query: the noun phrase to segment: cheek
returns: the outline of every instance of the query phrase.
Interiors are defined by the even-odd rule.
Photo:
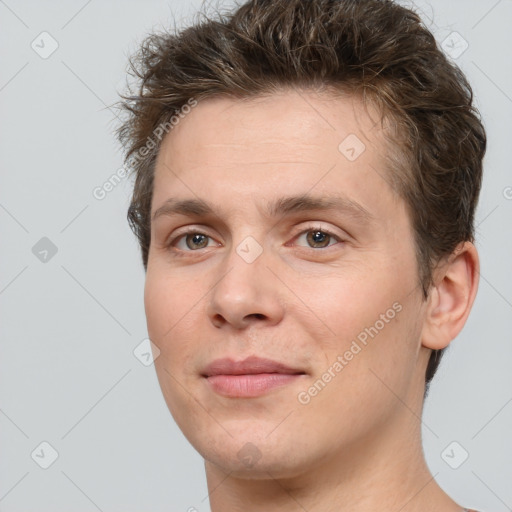
[[[148,264],[148,270],[146,277],[144,292],[144,303],[148,332],[152,340],[160,347],[162,343],[165,332],[169,330],[172,326],[172,319],[168,315],[169,311],[174,311],[174,307],[176,300],[176,295],[171,293],[166,280],[158,278],[156,272],[151,269]]]
[[[344,268],[335,274],[309,279],[302,277],[297,280],[296,293],[311,310],[316,313],[319,325],[330,334],[323,341],[336,349],[342,349],[344,344],[354,339],[361,333],[363,338],[365,330],[378,322],[378,329],[382,331],[382,314],[387,325],[396,316],[396,310],[392,308],[394,304],[403,300],[403,296],[401,283],[395,279],[390,279],[391,273],[373,269],[368,266],[354,265],[349,268]]]
[[[385,382],[401,387],[414,369],[419,343],[419,317],[418,290],[411,289],[415,281],[414,266],[402,265],[401,269],[390,263],[386,265],[376,261],[375,265],[362,267],[356,265],[337,276],[321,280],[323,293],[318,293],[318,284],[302,279],[297,295],[308,297],[308,303],[322,321],[319,325],[328,327],[328,336],[315,336],[316,342],[323,355],[323,367],[317,371],[327,371],[342,356],[344,378],[337,381],[339,385],[347,386],[358,385],[364,387],[385,387],[377,380],[380,375]]]
[[[172,353],[174,361],[176,356],[183,358],[185,354],[185,350],[188,345],[187,341],[188,333],[193,333],[193,326],[197,324],[197,315],[202,305],[200,291],[168,275],[164,272],[160,272],[155,268],[148,265],[144,293],[144,302],[148,333],[150,338],[160,349],[165,360]],[[176,351],[176,346],[181,347],[180,351]],[[179,339],[179,344],[173,341]]]
[[[399,397],[407,402],[407,394],[416,369],[416,343],[417,333],[414,306],[410,304],[401,304],[402,308],[398,313],[389,303],[390,308],[383,308],[384,315],[389,309],[388,318],[389,322],[375,320],[374,315],[367,313],[371,303],[372,311],[379,312],[379,308],[373,309],[373,302],[368,302],[366,310],[353,312],[359,320],[354,323],[349,314],[339,314],[337,326],[339,335],[334,343],[321,345],[325,356],[325,363],[317,368],[317,372],[311,380],[309,388],[305,388],[302,398],[310,399],[309,405],[304,408],[304,413],[315,426],[319,418],[323,418],[322,423],[329,432],[324,435],[330,439],[338,439],[342,430],[347,438],[360,436],[378,425],[385,423],[389,417],[403,407]],[[368,318],[362,330],[360,319],[364,317]]]
[[[182,417],[183,410],[193,415],[194,408],[188,393],[184,392],[184,388],[188,388],[191,382],[187,379],[194,375],[194,355],[197,350],[193,337],[194,325],[197,326],[197,313],[200,307],[200,294],[191,287],[185,287],[183,283],[177,283],[175,279],[164,272],[157,272],[156,266],[148,265],[144,293],[144,301],[149,338],[160,348],[160,355],[155,361],[155,368],[162,391],[170,411],[180,425],[185,421]]]

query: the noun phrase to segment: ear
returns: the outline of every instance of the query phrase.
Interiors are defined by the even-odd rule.
[[[476,248],[471,242],[462,242],[455,250],[446,261],[439,265],[434,274],[434,285],[431,289],[429,294],[424,325],[422,333],[422,345],[427,348],[439,350],[445,348],[461,331],[471,310],[478,289],[479,269],[479,260]]]

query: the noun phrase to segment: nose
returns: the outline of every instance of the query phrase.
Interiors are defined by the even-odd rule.
[[[236,252],[235,247],[223,263],[222,273],[217,283],[213,288],[208,305],[208,315],[213,325],[218,328],[244,329],[254,324],[259,324],[269,326],[278,324],[282,320],[284,312],[284,301],[282,285],[268,267],[269,259],[265,257],[265,253],[261,254],[255,261],[248,262]]]

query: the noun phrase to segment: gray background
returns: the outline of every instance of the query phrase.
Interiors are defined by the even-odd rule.
[[[1,346],[0,365],[0,510],[5,512],[174,511],[209,511],[202,461],[175,426],[163,400],[152,366],[144,366],[132,353],[147,335],[142,301],[144,276],[137,245],[125,220],[131,185],[126,179],[100,201],[91,194],[122,166],[122,156],[112,134],[118,122],[110,108],[124,86],[127,57],[151,29],[189,21],[200,2],[172,1],[0,1],[0,220],[2,255],[0,266]],[[512,177],[510,166],[512,103],[512,72],[510,53],[512,46],[512,0],[435,1],[416,3],[439,42],[446,40],[454,52],[463,42],[451,33],[458,32],[470,46],[455,60],[469,76],[488,131],[489,148],[485,163],[485,179],[477,216],[477,241],[482,263],[479,295],[466,327],[446,355],[427,402],[424,417],[424,444],[427,460],[437,481],[457,500],[487,512],[512,510],[512,346],[511,342],[512,293]],[[456,462],[467,450],[470,458],[453,470],[440,455],[453,440],[459,444],[449,453]],[[38,35],[45,30],[59,44],[56,52],[44,59],[39,53],[51,50],[52,39]],[[46,470],[39,465],[51,462],[51,450],[39,444],[46,440],[58,453],[58,459]],[[46,236],[58,250],[51,253]]]

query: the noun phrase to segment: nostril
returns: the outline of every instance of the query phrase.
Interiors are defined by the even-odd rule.
[[[266,318],[264,314],[250,314],[249,316],[248,314],[246,318],[254,318],[260,320],[264,320]]]
[[[216,314],[212,319],[213,324],[217,327],[221,327],[226,321],[222,315],[218,314]]]

